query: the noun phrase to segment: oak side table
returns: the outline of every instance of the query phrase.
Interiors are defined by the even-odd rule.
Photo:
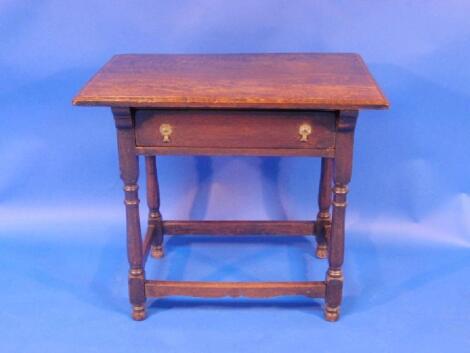
[[[166,55],[155,54],[114,56],[86,85],[73,100],[74,105],[111,106],[117,130],[120,172],[124,184],[129,270],[129,292],[133,319],[140,320],[146,318],[146,298],[178,295],[200,297],[270,297],[286,295],[298,295],[325,299],[324,313],[327,321],[338,320],[342,295],[346,197],[351,176],[354,132],[359,109],[387,109],[389,104],[358,54],[284,53],[280,54]],[[232,221],[162,220],[156,166],[156,155],[233,155],[256,156],[302,156],[321,157],[321,174],[318,200],[319,210],[315,221]],[[149,252],[155,258],[163,257],[163,235],[182,235],[186,234],[221,235],[255,235],[316,236],[316,257],[328,259],[329,267],[324,281],[280,282],[209,282],[148,280],[144,268]],[[138,183],[140,155],[145,157],[148,215],[147,230],[142,240],[139,212]]]

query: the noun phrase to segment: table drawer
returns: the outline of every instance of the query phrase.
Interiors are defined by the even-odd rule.
[[[177,147],[238,148],[261,148],[328,149],[334,147],[335,139],[335,116],[334,112],[308,111],[276,111],[234,111],[188,110],[137,110],[135,115],[136,125],[136,145],[140,147]]]

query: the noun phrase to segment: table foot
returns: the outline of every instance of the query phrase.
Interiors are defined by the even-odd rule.
[[[327,305],[325,305],[324,312],[324,316],[327,321],[333,322],[338,320],[340,315],[340,308],[339,306],[335,307],[331,307]]]
[[[320,259],[326,259],[328,255],[328,248],[326,244],[317,244],[316,251],[316,257]]]
[[[152,245],[151,250],[151,254],[153,258],[160,258],[164,257],[164,255],[163,246],[160,246]]]
[[[144,305],[134,305],[132,309],[132,319],[137,321],[141,321],[145,319],[146,317],[146,309]]]

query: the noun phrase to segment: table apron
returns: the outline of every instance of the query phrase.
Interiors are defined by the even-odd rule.
[[[290,148],[286,149],[280,148],[224,148],[194,147],[150,147],[136,146],[135,150],[137,154],[146,156],[157,155],[168,155],[181,156],[185,155],[204,156],[247,156],[270,157],[282,156],[289,157],[317,157],[334,158],[335,154],[335,148],[321,149],[300,149]]]
[[[140,149],[156,148],[162,153],[171,154],[180,153],[217,154],[232,154],[277,155],[281,149],[281,155],[323,155],[325,150],[330,151],[335,148],[336,120],[336,112],[318,111],[245,111],[196,110],[140,110],[135,111],[135,136],[136,146]]]

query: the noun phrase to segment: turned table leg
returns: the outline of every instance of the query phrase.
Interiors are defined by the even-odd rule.
[[[342,267],[344,259],[345,216],[347,201],[348,184],[351,181],[354,131],[357,115],[357,111],[341,111],[337,119],[336,151],[335,155],[333,177],[333,199],[332,226],[328,246],[328,258],[329,266],[326,276],[326,303],[324,312],[326,320],[330,321],[334,321],[338,320],[340,312],[340,306],[342,299],[343,277]]]
[[[148,221],[148,226],[152,228],[154,233],[152,239],[151,255],[155,258],[160,258],[164,256],[163,245],[163,236],[162,219],[160,211],[160,196],[156,165],[156,156],[145,156],[146,166],[147,194],[147,202],[149,210]]]
[[[117,130],[120,173],[124,186],[126,217],[128,259],[130,268],[128,277],[129,293],[130,301],[132,305],[132,318],[135,320],[142,320],[146,318],[145,274],[143,266],[143,254],[139,212],[138,183],[139,170],[138,157],[135,151],[135,142],[133,125],[132,112],[127,108],[112,108]]]
[[[331,191],[333,172],[333,158],[322,158],[321,163],[321,173],[318,197],[318,201],[319,211],[317,215],[316,226],[316,231],[315,229],[317,246],[316,251],[316,256],[321,259],[327,258],[328,253],[327,240],[331,225],[330,207],[331,205]]]

